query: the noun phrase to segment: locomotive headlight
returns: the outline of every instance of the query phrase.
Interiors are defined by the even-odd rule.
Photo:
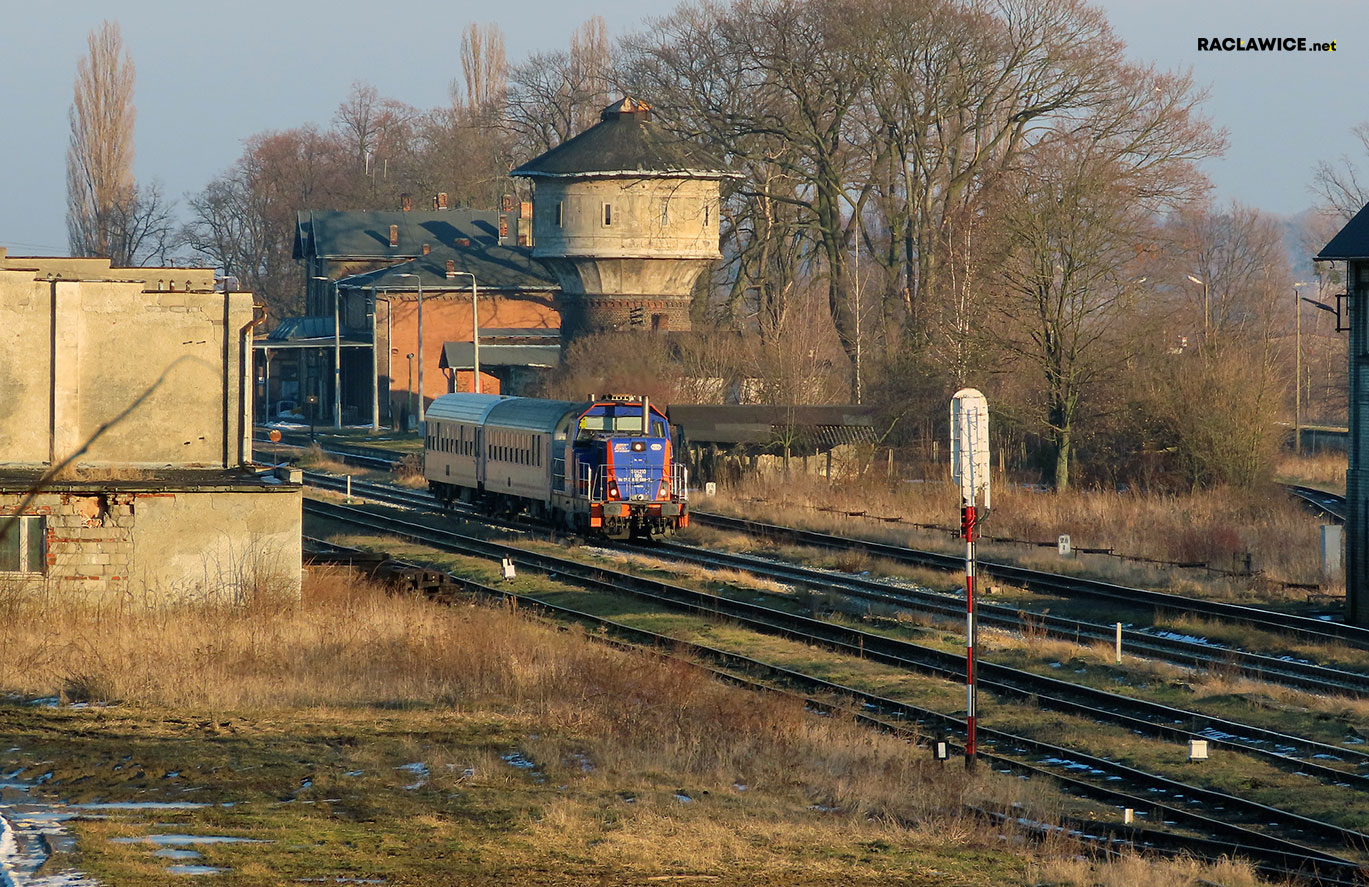
[[[641,441],[634,441],[631,445],[631,452],[644,452],[646,448],[645,442]]]

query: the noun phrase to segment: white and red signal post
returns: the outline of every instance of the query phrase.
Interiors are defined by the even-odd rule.
[[[967,715],[966,768],[973,768],[976,756],[976,730],[977,702],[975,660],[976,654],[975,578],[976,572],[975,544],[978,524],[990,511],[989,415],[986,397],[976,389],[966,388],[956,392],[951,401],[951,456],[953,481],[959,486],[961,497],[961,527],[966,546],[967,653],[966,657]],[[982,512],[978,505],[982,498]]]

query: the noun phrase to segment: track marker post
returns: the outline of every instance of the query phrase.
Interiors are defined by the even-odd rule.
[[[975,667],[977,626],[975,609],[976,545],[978,524],[988,515],[991,505],[990,494],[989,416],[986,398],[976,389],[964,388],[952,397],[950,421],[952,478],[959,486],[961,494],[961,526],[966,545],[966,660],[967,716],[966,769],[974,769],[976,758],[977,678]],[[977,504],[982,493],[983,510],[979,510]]]

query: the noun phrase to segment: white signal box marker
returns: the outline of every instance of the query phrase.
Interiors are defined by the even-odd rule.
[[[982,505],[986,510],[991,507],[990,494],[989,415],[986,397],[978,389],[966,388],[955,393],[951,402],[951,458],[953,479],[959,486],[963,503],[975,504],[982,493]]]

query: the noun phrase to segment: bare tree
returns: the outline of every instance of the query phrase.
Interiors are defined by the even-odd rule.
[[[548,150],[598,122],[598,115],[610,100],[612,54],[603,20],[597,16],[582,24],[572,36],[570,51],[536,53],[509,70],[508,124],[517,141],[519,153],[530,157]]]
[[[507,92],[508,70],[503,33],[494,22],[482,26],[470,23],[461,36],[460,58],[465,88],[464,107],[475,116],[503,108]]]
[[[610,103],[612,54],[604,18],[594,16],[585,22],[572,34],[569,54],[570,82],[576,84],[581,94],[574,112],[576,131],[583,131],[598,123],[600,111]]]
[[[1115,94],[1082,120],[1063,119],[1033,144],[1016,179],[1016,198],[1003,203],[1009,250],[1001,272],[1005,292],[999,308],[1006,323],[998,330],[1006,347],[1036,366],[1044,383],[1045,427],[1054,452],[1054,486],[1061,491],[1069,486],[1076,422],[1088,388],[1127,359],[1131,345],[1120,334],[1123,313],[1136,295],[1136,260],[1152,237],[1156,213],[1183,205],[1203,188],[1193,162],[1220,149],[1223,139],[1193,112],[1197,97],[1188,78],[1137,68],[1119,72]]]
[[[124,51],[120,27],[116,22],[105,21],[88,35],[88,55],[78,62],[73,101],[69,114],[71,130],[67,161],[69,247],[75,256],[106,256],[121,266],[130,262],[119,227],[121,219],[131,215],[137,192],[133,174],[135,108],[133,102],[135,71],[131,57]]]
[[[1343,155],[1338,164],[1321,161],[1315,169],[1312,187],[1327,205],[1347,221],[1369,202],[1369,184],[1362,181],[1363,174],[1355,160]],[[1359,141],[1365,155],[1369,155],[1369,122],[1363,122],[1353,127],[1351,131]]]

